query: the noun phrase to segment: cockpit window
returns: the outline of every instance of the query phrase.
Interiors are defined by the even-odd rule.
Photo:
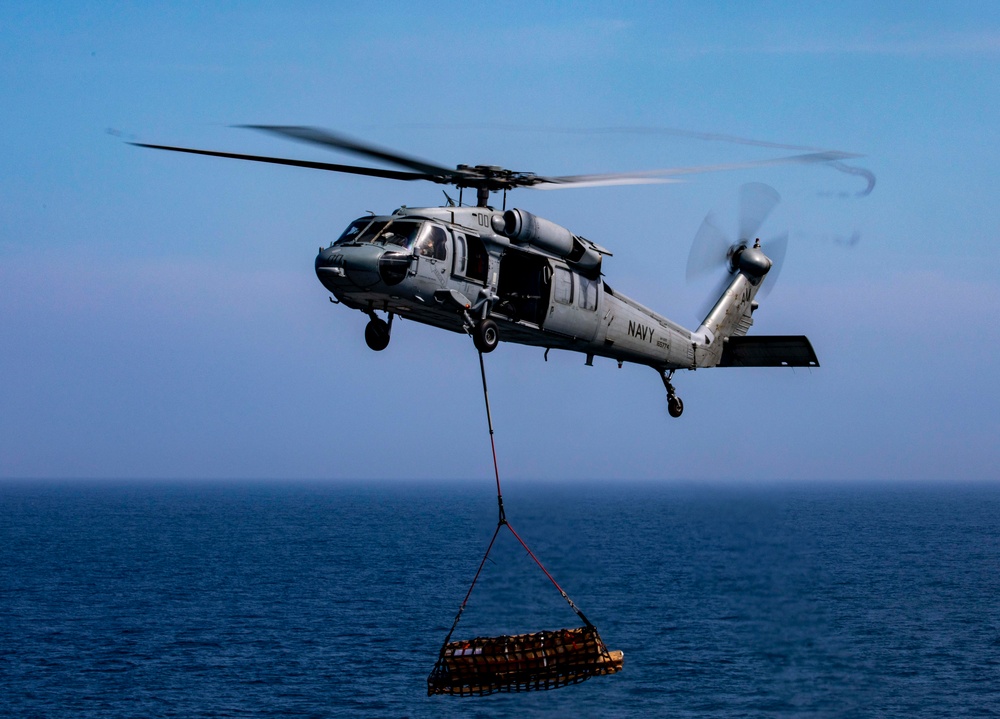
[[[370,243],[385,245],[394,245],[406,249],[412,249],[415,254],[444,261],[447,257],[447,235],[445,229],[432,223],[409,220],[380,220],[374,221],[370,218],[362,218],[352,223],[334,244],[336,245]]]
[[[419,234],[422,223],[404,220],[387,220],[373,221],[369,218],[362,218],[352,223],[335,243],[337,245],[352,243],[371,243],[396,245],[407,249],[411,248],[413,242]]]
[[[443,228],[433,224],[428,226],[426,230],[414,246],[415,253],[426,257],[441,260],[447,259],[447,251],[446,247],[447,241],[445,232]]]

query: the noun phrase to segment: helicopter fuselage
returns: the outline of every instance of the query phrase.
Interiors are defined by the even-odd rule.
[[[757,304],[755,298],[773,264],[753,236],[780,198],[773,189],[758,183],[743,186],[739,237],[730,243],[706,217],[688,260],[689,277],[721,262],[731,276],[713,307],[696,331],[688,330],[618,292],[605,283],[601,269],[607,250],[559,225],[519,209],[500,211],[488,206],[491,192],[506,192],[521,187],[551,188],[670,182],[669,175],[734,168],[730,165],[591,175],[546,176],[489,165],[446,167],[314,127],[251,125],[247,127],[312,145],[360,155],[405,168],[399,170],[145,143],[130,143],[148,148],[405,181],[425,181],[459,187],[459,203],[437,208],[401,208],[388,216],[370,216],[355,220],[335,242],[320,250],[314,265],[319,279],[338,302],[369,316],[364,336],[369,347],[378,351],[388,347],[394,317],[405,317],[427,325],[470,334],[479,352],[492,352],[502,340],[549,349],[557,348],[583,353],[590,365],[596,355],[656,368],[667,391],[669,414],[678,418],[684,407],[670,380],[676,370],[719,366],[818,367],[816,355],[805,336],[747,336]],[[823,152],[745,163],[739,167],[793,163],[829,163],[845,159],[845,153]],[[461,190],[476,189],[477,207],[461,205]],[[768,246],[773,257],[781,258],[785,242],[779,239]],[[377,316],[377,310],[388,314],[388,322]]]
[[[502,340],[528,345],[581,352],[590,360],[595,356],[642,364],[662,370],[710,366],[719,360],[705,332],[692,332],[609,287],[599,271],[606,250],[547,221],[516,209],[505,212],[485,207],[401,208],[390,215],[365,217],[353,222],[339,239],[319,252],[315,265],[319,280],[343,305],[372,315],[377,310],[455,332],[469,331],[469,320],[490,317],[497,323]],[[456,296],[469,301],[457,305],[449,299]],[[753,292],[747,292],[745,305],[749,308]],[[530,222],[535,225],[533,232],[522,227]]]

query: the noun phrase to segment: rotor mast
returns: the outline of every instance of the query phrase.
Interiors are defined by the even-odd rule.
[[[479,165],[472,167],[463,164],[456,167],[454,184],[460,188],[465,187],[475,187],[477,191],[477,207],[489,207],[489,196],[491,192],[504,192],[504,205],[507,191],[519,186],[529,186],[537,183],[536,176],[531,173],[515,172],[493,165]]]

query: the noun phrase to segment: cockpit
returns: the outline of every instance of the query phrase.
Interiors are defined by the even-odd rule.
[[[443,260],[447,258],[447,238],[445,229],[433,223],[399,219],[377,220],[370,218],[363,218],[353,222],[335,242],[335,246],[351,244],[375,244],[385,246],[389,249],[401,248],[407,250],[412,250],[414,254],[436,259]]]

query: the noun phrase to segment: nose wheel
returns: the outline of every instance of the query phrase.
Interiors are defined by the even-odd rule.
[[[371,313],[371,318],[365,329],[365,341],[369,348],[375,351],[383,351],[388,345],[390,340],[392,315],[390,314],[388,323]]]
[[[660,375],[667,392],[667,406],[670,416],[676,418],[680,417],[683,411],[683,401],[677,395],[674,387],[671,382],[675,370],[670,370],[669,373],[664,373]]]

